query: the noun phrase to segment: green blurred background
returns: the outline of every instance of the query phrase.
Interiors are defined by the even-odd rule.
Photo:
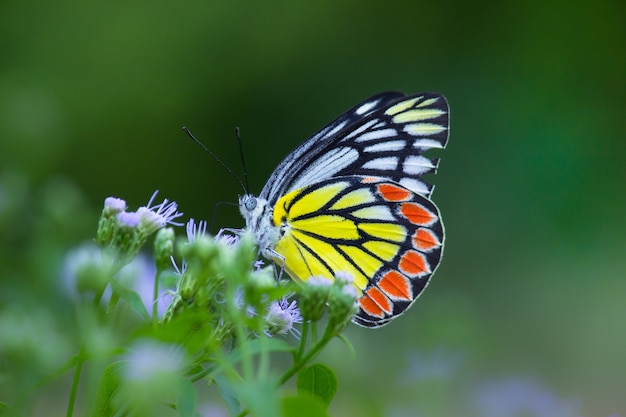
[[[186,218],[209,219],[217,201],[237,201],[238,183],[180,131],[185,124],[235,171],[242,172],[233,128],[240,126],[252,191],[258,192],[277,163],[302,140],[353,104],[383,90],[436,91],[446,94],[451,106],[451,137],[448,149],[435,155],[442,157],[433,197],[442,211],[448,234],[443,262],[425,295],[406,315],[382,330],[348,329],[356,357],[338,342],[322,359],[338,371],[340,388],[329,412],[337,416],[626,416],[626,144],[626,5],[623,1],[429,2],[401,1],[293,1],[53,2],[4,0],[0,5],[0,270],[2,308],[19,301],[22,308],[63,309],[63,300],[55,296],[60,265],[67,249],[92,238],[103,199],[111,195],[126,199],[133,208],[145,203],[154,190],[178,203]],[[236,209],[220,206],[215,227],[240,227],[243,223]]]

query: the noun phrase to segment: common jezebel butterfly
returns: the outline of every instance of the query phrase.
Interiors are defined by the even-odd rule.
[[[360,291],[359,310],[352,321],[366,327],[377,327],[385,324],[405,311],[423,291],[440,262],[444,243],[444,231],[438,208],[430,199],[433,187],[422,179],[424,175],[436,172],[439,160],[423,157],[423,153],[432,148],[445,148],[448,139],[449,125],[449,107],[444,96],[434,93],[421,93],[407,96],[396,92],[385,92],[367,99],[334,120],[288,154],[271,175],[258,197],[248,194],[239,198],[240,210],[263,255],[278,264],[296,281],[304,282],[312,276],[333,277],[337,272],[346,271],[354,277],[354,284]]]

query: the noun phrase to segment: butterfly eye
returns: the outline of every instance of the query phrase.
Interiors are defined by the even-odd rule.
[[[252,197],[248,199],[244,203],[247,210],[250,211],[254,210],[257,206],[257,202],[256,198]]]

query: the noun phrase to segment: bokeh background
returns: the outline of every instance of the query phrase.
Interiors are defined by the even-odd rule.
[[[353,327],[346,331],[356,350],[354,357],[339,341],[321,358],[338,372],[339,390],[329,412],[337,416],[626,416],[626,53],[626,3],[618,0],[496,2],[330,1],[249,1],[107,2],[8,0],[0,3],[0,308],[49,318],[48,332],[65,328],[51,312],[67,313],[57,284],[66,252],[93,237],[102,200],[111,195],[126,199],[133,208],[145,203],[156,188],[162,197],[177,201],[187,217],[209,220],[218,201],[237,202],[238,183],[181,131],[184,124],[240,176],[242,171],[233,128],[240,127],[252,191],[259,192],[273,168],[295,145],[346,109],[381,90],[436,91],[446,94],[451,106],[451,137],[448,149],[435,155],[442,158],[433,196],[443,214],[447,232],[444,261],[425,294],[406,315],[383,329],[374,331]],[[214,228],[244,225],[235,207],[219,206]],[[66,399],[63,387],[48,388]],[[220,403],[209,408],[219,416]]]

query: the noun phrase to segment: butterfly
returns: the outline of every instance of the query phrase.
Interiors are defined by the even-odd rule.
[[[355,285],[359,291],[358,310],[352,321],[364,327],[382,326],[405,311],[423,291],[440,262],[444,243],[444,229],[438,207],[429,199],[434,188],[423,179],[424,175],[436,172],[439,161],[421,155],[428,150],[445,148],[448,139],[449,125],[449,108],[445,97],[436,93],[421,93],[407,96],[397,92],[385,92],[367,99],[341,115],[304,142],[284,158],[274,171],[258,197],[247,193],[239,198],[239,208],[263,255],[281,266],[296,281],[305,282],[312,276],[334,277],[337,272],[347,272],[353,276]]]

